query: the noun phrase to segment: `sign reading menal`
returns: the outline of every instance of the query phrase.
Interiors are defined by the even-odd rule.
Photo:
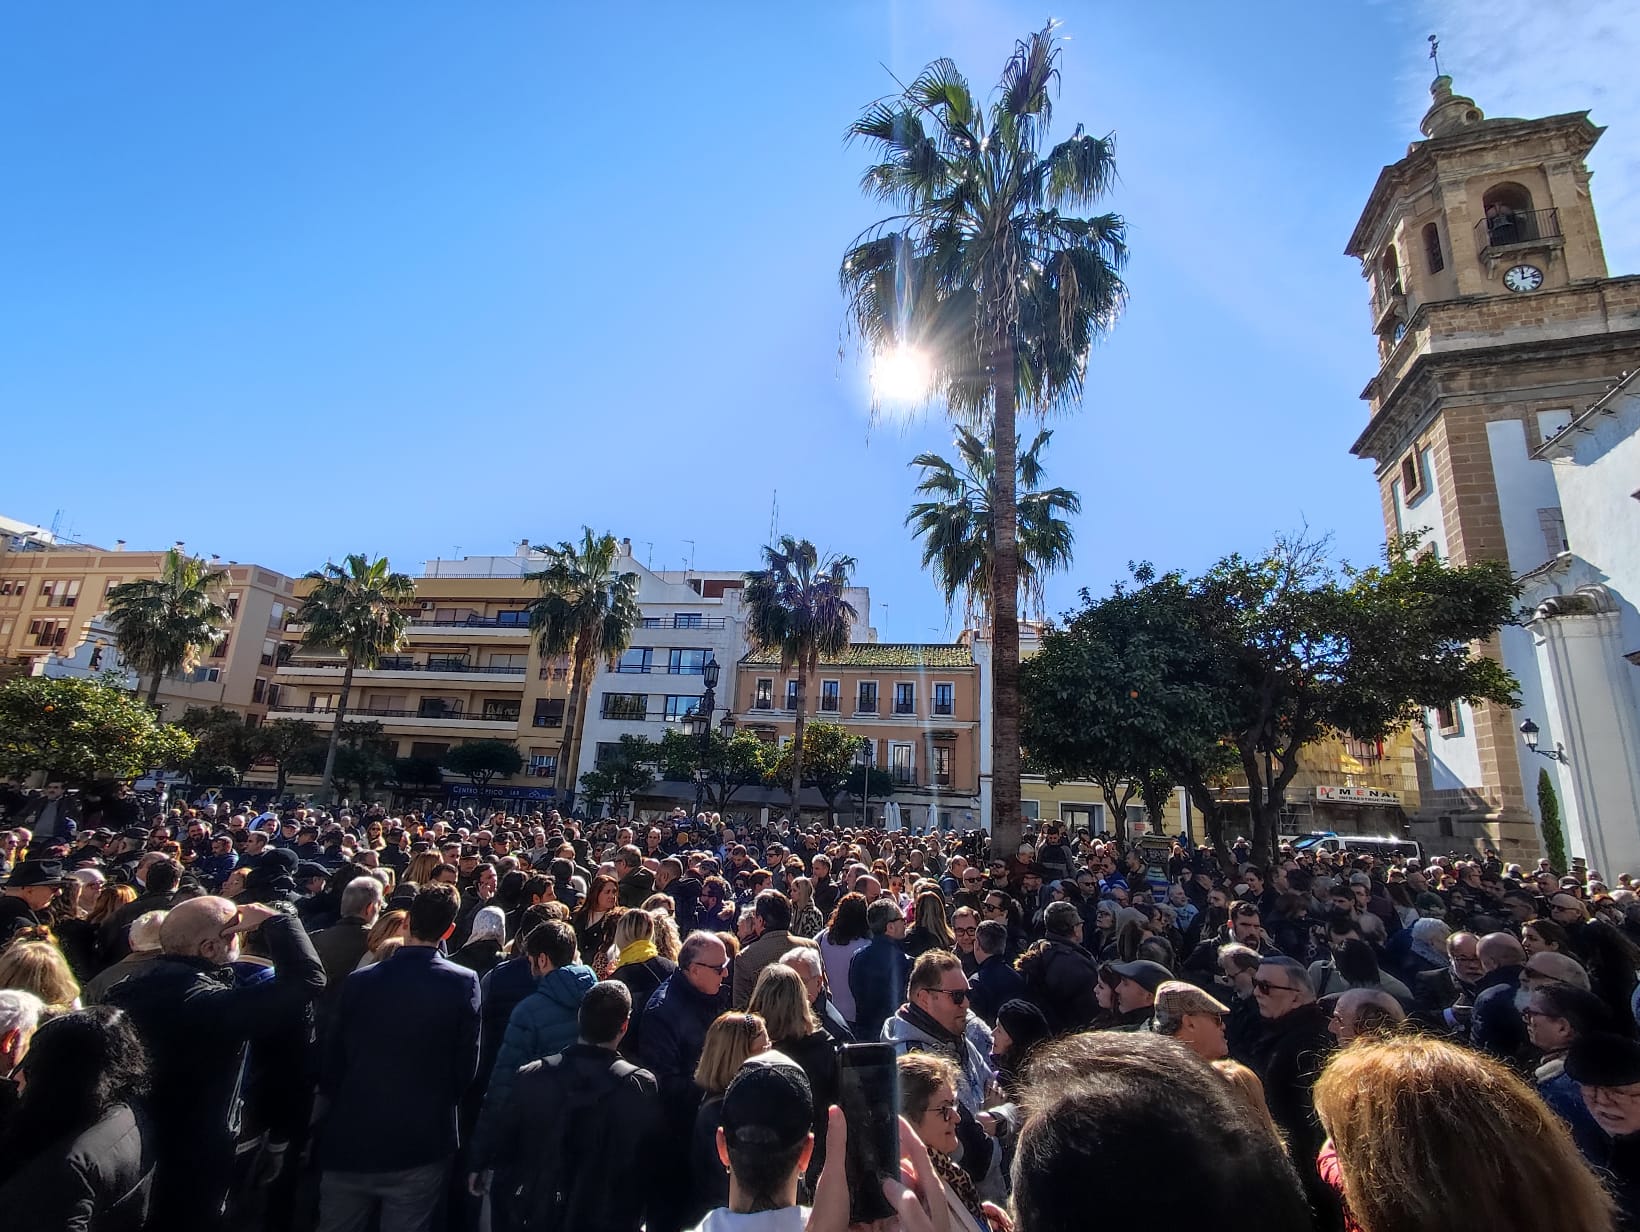
[[[1317,785],[1315,789],[1315,799],[1343,803],[1396,805],[1400,803],[1400,796],[1398,792],[1370,787]]]

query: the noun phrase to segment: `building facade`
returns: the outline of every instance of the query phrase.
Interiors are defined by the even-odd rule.
[[[823,660],[814,678],[808,682],[808,717],[838,724],[869,744],[873,766],[888,773],[893,792],[885,799],[853,802],[856,809],[866,806],[879,825],[887,803],[897,804],[901,824],[911,827],[977,828],[980,824],[980,751],[988,725],[980,708],[978,673],[968,648],[960,644],[911,644],[858,641],[842,655]],[[783,744],[791,738],[795,725],[796,675],[779,670],[778,656],[760,652],[746,654],[739,663],[733,696],[737,726]]]
[[[1441,76],[1432,86],[1432,104],[1406,157],[1383,169],[1346,249],[1368,279],[1379,370],[1363,391],[1371,415],[1352,452],[1374,463],[1387,533],[1412,535],[1456,565],[1483,559],[1505,560],[1517,576],[1529,576],[1567,550],[1567,522],[1551,464],[1541,451],[1622,375],[1640,366],[1640,277],[1609,277],[1591,200],[1586,156],[1603,132],[1582,112],[1535,119],[1491,118]],[[1538,767],[1520,743],[1517,715],[1506,707],[1455,702],[1427,713],[1424,732],[1415,734],[1421,791],[1414,832],[1439,846],[1489,841],[1511,860],[1533,857],[1539,849],[1535,787]],[[1536,703],[1537,652],[1530,629],[1510,627],[1478,651],[1499,658],[1523,683],[1525,705]]]
[[[71,661],[96,657],[98,644],[112,645],[112,635],[101,621],[109,591],[120,583],[161,577],[166,552],[132,552],[62,544],[35,546],[33,541],[23,549],[0,551],[0,659],[24,674],[45,674],[53,656]],[[276,671],[276,652],[287,614],[294,603],[293,580],[269,568],[212,558],[209,563],[228,574],[217,598],[230,613],[224,638],[203,655],[198,666],[187,673],[162,680],[158,698],[163,718],[174,721],[189,707],[223,706],[243,713],[253,725],[266,716]]]

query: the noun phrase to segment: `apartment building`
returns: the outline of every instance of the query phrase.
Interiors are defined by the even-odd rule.
[[[894,789],[887,801],[871,801],[871,816],[880,822],[886,803],[898,804],[902,823],[908,826],[944,825],[961,830],[979,824],[982,733],[988,729],[980,711],[978,673],[968,647],[961,645],[861,642],[837,657],[823,660],[808,690],[809,717],[839,724],[868,742],[874,765],[890,774]],[[740,659],[733,698],[738,726],[782,743],[790,739],[794,728],[797,680],[794,674],[781,672],[776,654],[748,653]]]
[[[346,718],[380,723],[395,756],[440,763],[453,746],[482,738],[513,741],[525,758],[525,772],[513,779],[496,779],[487,794],[527,802],[546,803],[558,798],[569,670],[567,660],[540,656],[528,626],[527,605],[537,590],[523,575],[542,566],[542,558],[525,550],[518,554],[429,561],[415,582],[416,598],[405,608],[409,623],[404,647],[369,670],[356,671]],[[308,721],[327,732],[334,719],[344,667],[340,654],[301,647],[302,625],[288,625],[276,675],[277,696],[271,710],[273,717]],[[449,793],[459,797],[469,787],[454,781]],[[311,584],[297,583],[297,603]]]
[[[164,551],[127,551],[12,537],[0,545],[0,661],[21,674],[45,674],[55,660],[102,664],[98,650],[112,647],[111,633],[101,620],[109,591],[120,583],[161,577],[166,555]],[[294,600],[293,580],[272,569],[211,557],[210,563],[228,574],[219,597],[229,615],[225,636],[205,653],[196,669],[162,680],[158,699],[164,718],[175,720],[189,707],[221,705],[240,711],[254,724],[266,715],[275,672],[278,640]]]

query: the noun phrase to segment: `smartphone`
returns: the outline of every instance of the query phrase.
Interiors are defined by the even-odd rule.
[[[850,1195],[850,1224],[867,1223],[892,1217],[896,1213],[882,1191],[882,1180],[900,1178],[900,1149],[899,1130],[900,1094],[895,1048],[890,1043],[845,1044],[840,1051],[840,1103],[848,1130],[846,1173]]]

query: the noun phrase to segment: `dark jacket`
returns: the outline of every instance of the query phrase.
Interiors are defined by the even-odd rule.
[[[481,1019],[479,1064],[475,1086],[481,1090],[486,1087],[513,1011],[519,1003],[535,991],[537,980],[530,967],[528,958],[521,955],[500,963],[481,979]]]
[[[627,963],[617,968],[608,978],[625,984],[631,996],[631,1009],[628,1029],[621,1042],[620,1054],[635,1061],[639,1055],[642,1021],[649,1000],[661,983],[677,969],[676,964],[670,960],[657,956],[640,963]]]
[[[325,990],[324,971],[297,919],[281,915],[265,922],[259,931],[274,966],[271,980],[237,987],[229,974],[202,959],[167,955],[110,989],[105,1000],[128,1013],[149,1048],[153,1089],[162,1094],[151,1107],[157,1165],[152,1218],[156,1228],[205,1225],[224,1199],[231,1179],[240,1077],[250,1042],[277,1043],[307,1029],[307,1006]]]
[[[1020,959],[1017,970],[1026,990],[1026,996],[1044,1013],[1053,1034],[1083,1029],[1090,1024],[1099,1010],[1095,990],[1098,979],[1099,964],[1080,944],[1066,938],[1048,938]]]
[[[697,1110],[690,1135],[687,1153],[691,1186],[687,1220],[691,1225],[699,1222],[708,1212],[728,1205],[728,1176],[717,1154],[716,1133],[723,1123],[723,1094],[715,1094],[704,1099]]]
[[[653,1148],[659,1113],[655,1077],[603,1048],[575,1042],[559,1054],[524,1066],[518,1074],[498,1124],[494,1157],[474,1159],[477,1169],[500,1166],[521,1182],[513,1212],[527,1232],[573,1229],[577,1232],[638,1232],[644,1216],[648,1187],[636,1182],[643,1174],[646,1152]]]
[[[700,1093],[692,1078],[711,1022],[727,1008],[728,990],[725,986],[715,997],[707,997],[689,983],[684,969],[679,969],[666,979],[653,994],[645,1010],[639,1056],[643,1066],[653,1074],[667,1108],[682,1124],[692,1124]]]
[[[655,876],[649,869],[640,866],[635,871],[620,879],[617,886],[618,894],[618,905],[625,908],[640,908],[645,900],[655,892]]]
[[[447,960],[429,945],[406,946],[345,980],[324,1052],[321,1087],[332,1103],[320,1133],[318,1155],[321,1169],[350,1172],[389,1172],[431,1164],[454,1154],[457,1146],[456,1108],[476,1069],[479,1025],[479,984],[474,973]]]
[[[349,974],[356,970],[366,951],[370,926],[358,917],[344,917],[335,924],[311,936],[313,946],[324,967],[327,980],[327,1002],[334,1002],[339,996],[342,983]]]
[[[1252,1068],[1262,1082],[1270,1114],[1289,1142],[1291,1157],[1296,1160],[1314,1160],[1324,1139],[1313,1109],[1313,1087],[1335,1042],[1328,1030],[1329,1014],[1315,1002],[1297,1008],[1278,1019],[1263,1021],[1262,1029],[1247,1046],[1247,1055],[1237,1058]]]
[[[501,962],[501,942],[493,938],[484,938],[476,941],[470,941],[451,955],[451,961],[474,972],[481,978]]]
[[[1517,1063],[1525,1051],[1528,1040],[1523,1018],[1513,1002],[1524,966],[1514,965],[1497,968],[1487,974],[1479,983],[1470,1024],[1470,1042],[1473,1047],[1508,1063]]]
[[[501,1114],[518,1071],[527,1063],[557,1054],[576,1041],[578,1030],[577,1018],[579,1006],[598,979],[591,969],[577,963],[556,968],[538,979],[534,993],[520,1001],[510,1017],[487,1088],[474,1137],[474,1151],[484,1155],[493,1152],[492,1137],[499,1129]]]
[[[774,1048],[796,1062],[804,1071],[810,1085],[814,1111],[812,1130],[814,1134],[814,1149],[806,1176],[815,1183],[825,1160],[829,1107],[840,1103],[838,1043],[822,1025],[821,1029],[801,1039],[774,1042]]]
[[[986,958],[969,980],[971,1009],[989,1026],[995,1026],[997,1012],[1007,1001],[1025,996],[1025,982],[1001,954]]]
[[[850,1025],[844,1019],[832,1001],[828,992],[823,990],[818,1003],[814,1006],[815,1012],[822,1025],[837,1044],[851,1043],[856,1042]]]
[[[50,1143],[19,1167],[0,1188],[0,1218],[8,1232],[139,1232],[147,1221],[155,1159],[145,1120],[125,1104],[111,1107],[98,1122],[69,1139]]]
[[[876,936],[851,959],[848,978],[856,1009],[855,1022],[850,1026],[855,1039],[863,1041],[875,1041],[880,1037],[883,1025],[905,1000],[911,964],[901,944],[886,935]]]

